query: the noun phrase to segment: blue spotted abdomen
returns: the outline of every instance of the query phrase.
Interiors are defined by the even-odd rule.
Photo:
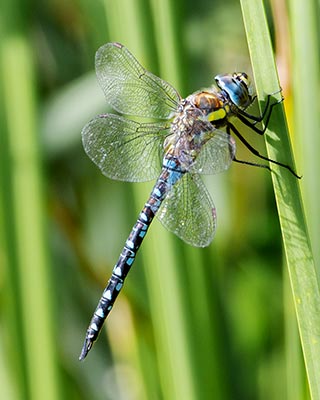
[[[168,157],[164,159],[162,171],[152,191],[148,200],[141,211],[137,220],[130,233],[116,265],[113,270],[112,275],[100,299],[87,330],[86,336],[83,348],[79,359],[82,360],[91,348],[93,343],[97,338],[99,333],[106,318],[111,310],[116,299],[123,285],[125,279],[135,259],[136,254],[140,246],[155,215],[159,209],[162,202],[171,189],[174,184],[182,177],[183,173],[180,169],[180,167],[175,158]]]

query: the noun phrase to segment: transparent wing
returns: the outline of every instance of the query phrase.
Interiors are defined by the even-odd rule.
[[[236,150],[236,146],[234,138],[226,133],[215,128],[212,132],[212,138],[207,141],[203,146],[199,154],[190,168],[190,172],[194,173],[207,174],[216,174],[228,169],[235,155]]]
[[[173,187],[164,201],[156,215],[165,227],[187,243],[199,247],[204,247],[210,244],[214,235],[216,227],[216,216],[215,207],[211,198],[204,184],[199,176],[187,173]]]
[[[108,43],[99,48],[96,54],[96,59],[95,63],[97,76],[108,103],[118,112],[122,114],[153,118],[168,119],[174,110],[175,111],[180,100],[178,92],[168,83],[144,69],[131,53],[122,45],[118,43]]]
[[[162,165],[163,147],[163,142],[167,133],[168,124],[162,123],[140,123],[112,114],[106,114],[97,117],[90,121],[82,130],[82,139],[84,148],[87,154],[95,164],[99,167],[103,174],[112,179],[135,182],[151,180],[158,176]]]

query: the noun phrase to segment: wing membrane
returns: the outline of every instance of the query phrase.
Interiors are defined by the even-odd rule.
[[[122,114],[163,119],[168,119],[174,110],[175,111],[180,100],[178,92],[168,83],[144,69],[131,53],[123,46],[117,43],[109,43],[104,45],[97,51],[95,64],[97,76],[108,103],[118,112]]]
[[[200,152],[195,161],[190,168],[190,172],[194,173],[207,174],[216,174],[224,171],[228,169],[235,155],[236,147],[235,141],[231,136],[224,132],[215,128],[212,132],[213,137],[206,142],[203,146]]]
[[[166,135],[168,126],[163,123],[140,123],[112,114],[105,114],[95,118],[86,125],[82,131],[82,138],[84,149],[93,162],[99,167],[103,174],[112,179],[135,182],[151,180],[157,177],[160,171],[163,152],[162,145]]]
[[[175,184],[167,197],[164,201],[156,215],[163,225],[170,231],[174,233],[180,238],[193,246],[202,247],[209,245],[213,238],[216,227],[216,218],[215,207],[211,198],[204,184],[199,176],[187,173]]]

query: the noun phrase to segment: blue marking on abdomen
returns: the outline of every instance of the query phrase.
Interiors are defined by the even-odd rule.
[[[132,258],[128,258],[126,262],[127,265],[131,266],[135,259],[133,256]]]
[[[172,186],[181,178],[182,174],[180,171],[178,171],[170,170],[170,173],[168,177],[168,184]]]
[[[146,234],[146,230],[141,230],[139,234],[140,237],[143,238],[144,238],[144,237]]]
[[[165,157],[163,161],[163,166],[166,168],[173,169],[177,169],[177,165],[178,167],[177,161],[173,158],[167,158]]]

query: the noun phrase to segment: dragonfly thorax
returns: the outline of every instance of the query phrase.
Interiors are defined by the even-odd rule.
[[[194,105],[201,113],[201,120],[212,122],[211,123],[216,126],[223,126],[230,112],[230,108],[229,105],[221,94],[215,91],[210,92],[208,91],[201,91],[189,96],[190,100]]]
[[[165,139],[164,146],[165,158],[168,154],[176,159],[177,163],[181,171],[188,171],[200,153],[202,148],[213,136],[213,126],[217,128],[225,125],[230,109],[229,105],[225,103],[223,97],[216,92],[203,91],[194,93],[181,101],[171,125],[171,134]]]
[[[187,170],[193,162],[198,152],[193,144],[195,136],[199,133],[199,127],[197,121],[199,121],[200,114],[198,110],[187,101],[184,99],[181,103],[179,110],[171,124],[171,134],[165,139],[164,146],[165,158],[168,154],[176,159],[182,171]]]

